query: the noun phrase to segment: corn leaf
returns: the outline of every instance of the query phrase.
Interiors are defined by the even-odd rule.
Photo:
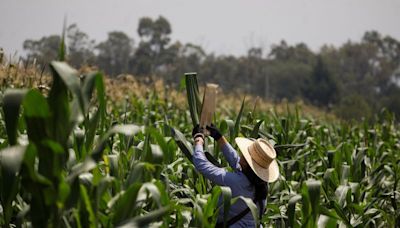
[[[254,126],[254,127],[250,135],[251,138],[253,138],[257,139],[259,135],[259,132],[261,124],[265,121],[263,120],[259,120]]]
[[[240,123],[243,113],[244,106],[245,102],[245,98],[244,97],[241,105],[241,107],[237,116],[236,119],[233,131],[233,133],[230,138],[231,145],[232,144],[234,144],[234,139],[238,136],[240,129]]]
[[[52,61],[50,65],[52,71],[53,81],[51,89],[48,98],[48,103],[51,110],[52,110],[51,121],[49,121],[49,136],[55,141],[61,144],[66,149],[66,143],[74,125],[82,119],[82,111],[83,104],[78,76],[78,72],[65,63],[63,62]],[[74,109],[71,116],[71,107],[69,97],[69,90],[73,95],[73,105]]]
[[[189,159],[192,163],[192,149],[184,136],[180,131],[171,127],[171,133],[174,138],[175,141],[178,146],[184,154],[188,160]]]
[[[85,210],[88,214],[88,223],[90,227],[97,227],[97,220],[93,210],[92,204],[85,186],[81,185],[80,186],[80,195],[82,199],[85,206],[84,208]]]
[[[1,170],[0,183],[1,183],[0,190],[1,190],[0,195],[1,206],[2,206],[5,224],[9,224],[12,214],[12,202],[14,201],[17,194],[19,192],[20,178],[18,174],[20,170],[23,160],[26,149],[26,146],[14,146],[6,148],[0,151],[0,166]]]
[[[104,124],[106,113],[105,91],[104,87],[103,76],[101,73],[97,72],[96,73],[92,73],[85,76],[83,82],[81,90],[82,90],[83,112],[85,116],[86,143],[86,149],[91,148],[96,131],[100,122],[100,129],[99,134],[102,134],[104,130]],[[97,95],[97,99],[99,106],[97,110],[91,119],[88,119],[88,112],[90,107],[90,101],[92,100],[93,94],[94,89],[96,89]]]
[[[137,125],[131,124],[127,124],[125,125],[117,125],[113,126],[108,132],[107,131],[96,146],[91,155],[92,159],[96,160],[97,161],[102,158],[102,154],[104,149],[105,149],[108,138],[117,133],[122,134],[128,136],[133,136],[140,132],[142,128]]]
[[[153,222],[155,222],[164,216],[170,211],[171,207],[170,206],[166,206],[159,209],[150,212],[144,215],[140,215],[126,221],[120,222],[122,223],[116,227],[124,228],[145,227],[149,224]]]
[[[195,126],[200,123],[199,122],[199,117],[201,110],[201,104],[197,79],[197,73],[185,73],[185,78],[187,95],[190,113],[193,125],[194,126]]]
[[[21,104],[24,97],[28,90],[7,89],[4,94],[3,100],[2,102],[2,106],[4,114],[4,119],[6,127],[6,131],[8,139],[10,145],[15,145],[17,141],[18,124],[19,114]]]
[[[298,202],[302,199],[301,195],[295,195],[291,197],[288,202],[288,208],[286,213],[288,218],[289,225],[290,227],[294,227],[297,226],[295,214],[296,204]]]
[[[259,227],[260,222],[258,213],[258,209],[256,205],[255,204],[252,199],[241,196],[238,197],[238,198],[244,201],[246,205],[250,208],[250,211],[252,215],[256,225],[256,227]]]
[[[221,186],[221,191],[223,196],[223,200],[224,218],[224,226],[226,227],[227,222],[228,220],[229,212],[231,205],[232,195],[231,188],[225,186]]]
[[[139,183],[134,183],[124,192],[116,199],[115,203],[112,204],[110,209],[112,210],[113,214],[113,224],[119,224],[135,215],[135,214],[139,211],[135,210],[136,205],[136,201],[139,191],[143,184]]]

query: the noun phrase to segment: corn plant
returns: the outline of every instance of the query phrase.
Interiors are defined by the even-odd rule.
[[[127,96],[123,104],[112,103],[105,94],[105,87],[102,74],[98,72],[80,75],[64,62],[52,62],[49,67],[52,73],[51,89],[47,92],[34,89],[8,89],[1,93],[0,134],[0,225],[7,227],[113,227],[117,226],[198,227],[210,227],[215,226],[219,210],[227,211],[236,200],[244,200],[251,207],[251,211],[257,219],[256,207],[248,199],[232,196],[229,188],[214,185],[197,172],[191,162],[192,152],[191,130],[198,119],[201,101],[198,97],[199,88],[196,74],[185,75],[188,101],[187,109],[165,96],[161,97],[156,90],[149,89],[143,97]],[[393,115],[385,110],[377,114],[375,123],[354,123],[328,122],[305,117],[300,108],[289,109],[283,114],[279,114],[273,109],[268,112],[257,111],[257,107],[247,108],[251,98],[246,98],[237,109],[217,110],[214,122],[234,146],[233,139],[237,136],[268,139],[277,151],[281,176],[278,181],[269,185],[267,209],[260,221],[263,226],[286,227],[366,227],[400,227],[399,169],[400,129]],[[209,159],[217,165],[227,165],[215,144],[207,142],[206,148]],[[224,199],[219,205],[218,197]]]
[[[115,134],[120,134],[130,136],[137,134],[140,129],[137,125],[116,125],[104,134],[105,103],[102,76],[98,73],[87,75],[80,79],[76,71],[63,62],[52,62],[53,82],[48,97],[43,96],[38,90],[7,90],[4,95],[3,102],[3,110],[8,142],[9,146],[1,151],[1,200],[3,211],[3,224],[30,224],[36,227],[51,227],[68,226],[72,224],[96,226],[101,224],[106,226],[129,223],[146,224],[143,220],[131,218],[141,212],[137,210],[126,210],[126,203],[124,197],[130,197],[137,198],[142,191],[146,191],[158,202],[159,212],[152,216],[168,213],[169,207],[162,207],[159,188],[153,183],[139,183],[128,185],[114,180],[112,176],[118,177],[117,173],[118,155],[103,156],[103,152],[106,148],[110,137]],[[98,109],[90,110],[90,104],[94,88],[97,92]],[[145,144],[143,150],[147,153],[151,153],[150,144]],[[108,214],[110,218],[102,219],[101,213]],[[115,199],[108,191],[116,191]],[[100,138],[94,146],[93,143],[96,136]],[[19,113],[22,106],[22,117],[19,121]],[[103,197],[110,200],[105,206]],[[136,203],[130,203],[129,207],[136,207]],[[134,178],[128,180],[134,182]],[[126,189],[120,189],[125,185]],[[140,205],[146,205],[145,201]]]

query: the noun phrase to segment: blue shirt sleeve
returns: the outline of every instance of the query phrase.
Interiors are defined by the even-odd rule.
[[[208,179],[215,183],[215,184],[223,186],[231,186],[235,184],[237,179],[237,174],[232,172],[227,172],[224,168],[220,168],[214,165],[210,162],[208,160],[205,156],[203,150],[203,146],[201,145],[196,145],[194,151],[193,158],[193,162],[196,169]]]
[[[229,143],[225,143],[221,148],[224,156],[228,162],[229,165],[236,171],[241,171],[241,167],[239,163],[240,159],[240,158],[237,152]]]

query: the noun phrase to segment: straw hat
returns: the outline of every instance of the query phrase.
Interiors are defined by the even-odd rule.
[[[279,176],[279,168],[276,159],[276,152],[271,144],[267,140],[260,138],[256,140],[246,139],[248,138],[236,137],[235,141],[247,162],[251,168],[259,178],[267,182],[272,182],[276,181]]]

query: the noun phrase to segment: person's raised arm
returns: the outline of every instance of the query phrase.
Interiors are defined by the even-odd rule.
[[[215,183],[219,185],[229,185],[231,181],[230,175],[225,169],[217,167],[210,162],[206,157],[203,150],[204,140],[204,134],[202,133],[202,129],[197,126],[193,130],[192,135],[194,139],[194,147],[193,162],[196,169],[208,179]]]
[[[229,143],[226,139],[214,125],[210,125],[212,126],[206,126],[206,128],[210,133],[210,135],[218,144],[223,153],[224,156],[227,160],[229,164],[232,168],[236,170],[240,170],[240,166],[239,164],[240,158],[238,154]]]

